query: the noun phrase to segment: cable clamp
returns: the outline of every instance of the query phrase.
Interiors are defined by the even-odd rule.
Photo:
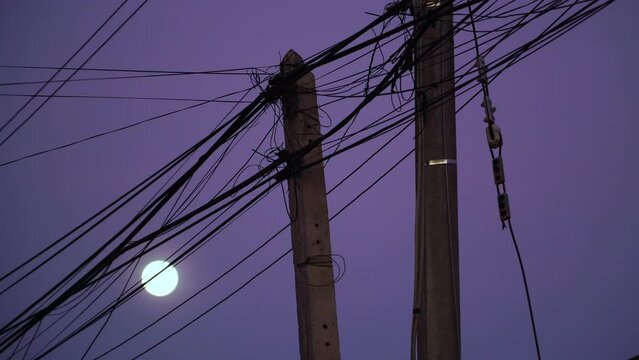
[[[282,97],[283,91],[283,78],[280,72],[274,75],[271,79],[269,79],[267,88],[264,91],[264,95],[266,103],[272,103],[278,100]]]
[[[282,161],[286,162],[288,161],[290,157],[290,153],[285,149],[281,149],[276,152],[276,154],[277,158],[282,160]]]
[[[275,181],[280,182],[286,180],[292,176],[293,174],[291,170],[291,167],[287,164],[279,171],[273,177]]]

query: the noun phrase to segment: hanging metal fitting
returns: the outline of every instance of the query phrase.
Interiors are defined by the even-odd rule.
[[[501,156],[500,156],[493,159],[492,163],[494,179],[496,185],[499,185],[504,183],[505,181],[505,177],[502,158]]]
[[[495,120],[494,113],[495,113],[497,109],[492,105],[492,102],[489,96],[485,95],[484,94],[484,99],[481,105],[485,110],[485,113],[486,117],[484,121],[490,124],[495,122]]]
[[[495,149],[500,148],[503,144],[501,133],[500,129],[499,128],[496,124],[492,123],[487,126],[486,131],[487,138],[488,144],[491,149]]]
[[[505,221],[510,219],[511,217],[509,205],[508,197],[507,193],[503,193],[498,195],[498,204],[500,216],[501,221]]]

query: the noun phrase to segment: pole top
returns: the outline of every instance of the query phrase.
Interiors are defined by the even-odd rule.
[[[281,68],[282,67],[286,66],[288,67],[292,67],[304,63],[303,58],[296,52],[292,49],[290,49],[285,55],[280,63]]]

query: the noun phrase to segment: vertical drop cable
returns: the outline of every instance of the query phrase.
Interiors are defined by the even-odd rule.
[[[511,221],[512,220],[508,219],[506,221],[516,253],[524,285],[526,297],[531,324],[535,345],[537,359],[541,360],[541,356],[535,320],[526,274],[518,244],[514,232]],[[481,56],[477,37],[476,26],[474,20],[472,7],[469,3],[469,13],[472,29],[476,55],[477,59],[477,63],[478,79],[480,79],[482,71],[480,63]],[[485,101],[490,98],[487,86],[488,85],[480,80],[485,103],[484,104],[486,111],[493,111],[489,108],[493,105]],[[495,156],[492,148],[490,146],[489,148],[492,160],[495,160]],[[496,184],[497,191],[499,194],[499,185]],[[499,148],[499,153],[501,156],[501,145]],[[492,129],[492,124],[489,124],[489,129]]]

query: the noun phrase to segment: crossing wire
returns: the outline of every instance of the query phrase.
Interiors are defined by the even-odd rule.
[[[39,105],[16,127],[2,140],[0,142],[0,148],[4,144],[18,131],[52,98],[50,97],[54,95],[80,70],[74,70],[50,95]],[[139,12],[148,1],[149,0],[145,0],[106,38],[83,62],[79,67],[80,69],[89,62],[114,36]],[[76,51],[63,67],[67,65],[82,49],[109,21],[128,0],[125,0],[111,15],[93,35],[83,44],[81,48]],[[0,132],[11,122],[15,119],[30,102],[34,98],[32,98],[12,116],[7,123],[0,127]],[[53,81],[53,76],[49,82],[45,83],[36,94],[38,94],[47,86],[50,81]],[[60,70],[53,75],[55,76]]]
[[[135,228],[132,233],[128,235],[124,241],[119,244],[118,250],[142,228],[172,196],[194,172],[211,153],[223,143],[227,140],[230,135],[238,129],[238,126],[242,126],[246,121],[238,118],[213,146],[198,161],[188,172],[181,176],[179,180],[156,201],[152,204],[153,208]],[[76,285],[90,278],[91,274],[101,267],[103,267],[114,259],[114,255],[109,255],[105,260],[101,261],[99,267],[95,267],[71,288],[64,292],[63,296],[52,302],[41,314],[45,314],[55,307],[59,305],[73,293]],[[17,326],[21,328],[20,332],[22,332],[38,322],[33,320],[21,321],[16,325],[16,320],[37,303],[33,303],[16,318],[3,327],[2,332],[5,332]],[[244,110],[241,114],[251,114],[255,111],[255,107],[263,101],[265,95],[263,94]],[[342,42],[341,46],[332,48],[336,53],[331,54],[332,57],[339,58],[347,55],[347,52],[337,53],[349,42]],[[333,133],[339,130],[339,128],[347,124],[351,117],[345,120],[340,124],[327,133]],[[17,332],[4,339],[5,345],[15,341]],[[310,71],[309,69],[304,69],[298,73],[293,72],[291,78],[296,78],[303,75],[303,73]],[[82,263],[85,264],[92,260],[97,253],[95,253]],[[243,181],[244,187],[256,178],[254,175],[249,181]],[[127,226],[131,226],[140,218],[136,216]],[[98,251],[104,248],[114,240],[114,238],[101,247]],[[302,150],[305,151],[317,145],[316,143]],[[363,104],[369,102],[374,96],[373,94],[370,98],[365,100]],[[275,166],[272,166],[267,170],[271,171]],[[42,315],[38,315],[37,319],[42,317]],[[322,58],[318,58],[319,62]],[[122,234],[121,230],[118,234]],[[80,267],[75,269],[82,269]],[[53,290],[49,290],[49,293]]]
[[[67,60],[61,68],[56,71],[42,87],[37,91],[35,95],[39,95],[44,89],[48,84],[49,82],[54,80],[54,79],[64,67],[68,65],[79,53],[110,21],[129,0],[124,0],[94,32]],[[12,117],[0,127],[0,132],[2,132],[6,126],[7,126],[27,107],[34,98],[30,98]]]
[[[546,41],[550,39],[555,39],[553,38],[544,38],[542,37],[534,40],[536,41],[531,43],[525,44],[529,46],[520,47],[519,49],[524,51],[511,53],[508,57],[502,58],[499,64],[505,64],[505,66],[501,69],[500,70],[499,75],[504,70],[512,65],[525,56],[526,52],[532,49],[536,50],[535,51],[539,49],[539,47],[535,47],[537,43],[538,44],[548,44],[546,43],[542,43],[542,41]],[[570,23],[563,22],[563,25],[570,24],[568,25],[573,25],[577,23],[575,19],[583,20],[584,18],[575,17]],[[345,56],[349,53],[348,51],[344,51],[340,52],[339,50],[332,52],[332,56],[333,55],[337,54]],[[349,121],[353,119],[354,119],[354,115],[351,114],[346,118],[350,118]],[[548,32],[548,34],[552,34],[553,36],[559,33],[556,32],[552,33],[553,32]],[[379,96],[383,92],[379,91],[375,96]],[[322,63],[322,59],[318,59],[318,64]],[[356,109],[355,113],[357,113],[359,108],[359,105]],[[336,155],[337,151],[332,155]],[[343,124],[344,122],[343,121],[339,124]],[[333,134],[337,132],[335,131],[334,130]],[[318,66],[320,65],[316,65],[314,66]],[[366,96],[365,99],[367,99]]]

